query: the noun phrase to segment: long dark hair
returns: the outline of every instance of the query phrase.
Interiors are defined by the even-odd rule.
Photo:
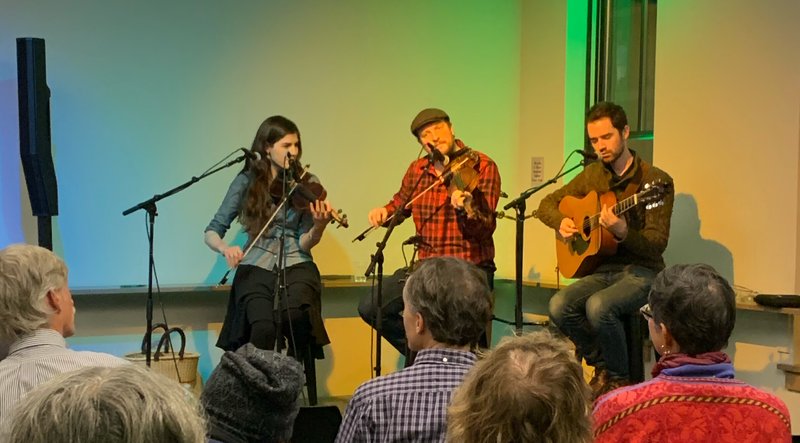
[[[298,138],[298,161],[302,155],[302,146],[300,133],[298,127],[290,120],[282,116],[276,115],[264,120],[257,131],[252,145],[251,150],[260,154],[261,160],[252,161],[248,160],[245,167],[252,175],[251,182],[239,216],[240,222],[251,239],[257,234],[272,214],[275,204],[270,194],[270,187],[274,178],[271,171],[271,163],[267,155],[266,149],[289,134],[296,134]]]

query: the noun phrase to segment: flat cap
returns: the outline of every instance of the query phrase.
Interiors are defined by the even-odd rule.
[[[419,112],[412,122],[410,127],[412,134],[416,137],[418,137],[418,132],[425,126],[431,123],[439,121],[444,121],[449,122],[450,118],[446,112],[437,108],[428,108]]]

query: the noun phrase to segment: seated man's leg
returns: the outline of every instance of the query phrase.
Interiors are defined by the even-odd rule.
[[[599,345],[602,352],[609,379],[629,380],[629,366],[625,332],[621,319],[623,315],[633,313],[646,303],[647,297],[655,272],[647,268],[632,265],[627,267],[623,271],[614,274],[613,283],[607,288],[594,294],[586,303],[586,313],[592,329],[596,332]]]
[[[549,301],[549,315],[551,323],[555,326],[576,345],[576,356],[580,359],[585,358],[588,364],[594,366],[601,362],[596,338],[586,317],[586,302],[592,295],[608,286],[605,274],[591,274],[575,282],[556,293]]]
[[[406,351],[406,341],[401,312],[403,308],[402,292],[407,271],[403,267],[390,276],[383,278],[383,290],[381,335],[385,338],[403,355]],[[361,299],[358,308],[359,314],[364,321],[374,328],[376,324],[377,312],[377,294],[371,293]]]

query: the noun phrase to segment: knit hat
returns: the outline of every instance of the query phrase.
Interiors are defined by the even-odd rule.
[[[439,121],[444,121],[449,122],[450,118],[446,112],[437,108],[428,108],[419,112],[416,117],[412,121],[410,128],[411,132],[415,137],[419,136],[419,131],[425,126],[431,123]]]
[[[225,352],[218,366],[210,376],[201,396],[201,401],[208,416],[209,433],[212,437],[221,438],[225,441],[258,442],[288,441],[291,436],[294,422],[300,407],[298,397],[305,381],[303,370],[299,362],[282,354],[259,349],[249,343],[234,352]]]

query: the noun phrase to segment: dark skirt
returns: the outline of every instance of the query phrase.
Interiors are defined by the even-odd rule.
[[[251,323],[258,320],[271,320],[277,317],[277,304],[274,303],[278,273],[250,265],[240,265],[237,270],[229,297],[229,301],[223,326],[216,346],[227,351],[234,351],[249,341]],[[320,273],[314,262],[309,261],[286,267],[286,282],[289,307],[306,310],[310,323],[312,340],[312,352],[315,358],[325,358],[321,347],[330,343],[321,315],[321,291],[322,287]],[[247,307],[252,301],[261,305],[276,306],[274,310],[262,309],[248,317]],[[281,300],[281,308],[286,310],[285,302]],[[277,339],[282,339],[281,333]]]

